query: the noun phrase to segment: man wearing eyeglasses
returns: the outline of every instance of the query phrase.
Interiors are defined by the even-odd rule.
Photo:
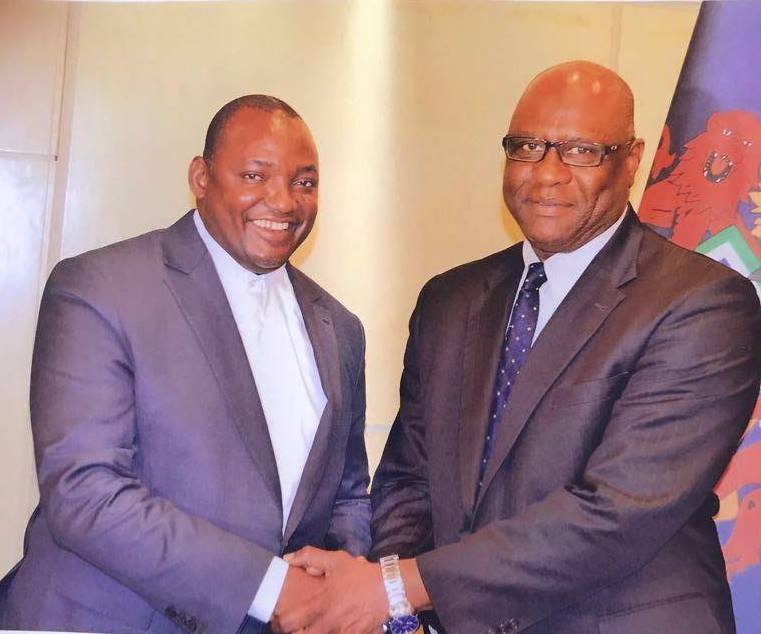
[[[758,395],[761,360],[761,314],[752,284],[721,264],[674,246],[642,225],[626,200],[644,149],[634,134],[632,93],[614,72],[589,62],[570,62],[542,72],[529,85],[517,105],[505,139],[504,199],[527,239],[521,244],[435,277],[423,288],[412,317],[401,385],[401,406],[373,484],[373,554],[380,558],[386,594],[376,564],[312,549],[298,553],[291,563],[326,571],[325,607],[306,601],[298,618],[283,617],[283,630],[315,620],[309,632],[350,631],[329,625],[352,613],[355,634],[387,621],[391,632],[408,634],[417,625],[412,613],[432,607],[439,618],[434,630],[457,634],[529,632],[533,634],[711,634],[735,632],[723,558],[712,518],[718,507],[712,489],[731,457]]]

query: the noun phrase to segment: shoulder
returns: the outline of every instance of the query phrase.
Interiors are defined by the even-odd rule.
[[[506,249],[477,260],[462,264],[434,276],[424,285],[420,293],[419,304],[431,301],[442,302],[453,301],[458,302],[469,298],[483,290],[485,286],[501,279],[515,270],[520,270],[523,266],[521,242]]]
[[[679,340],[684,355],[694,349],[696,354],[704,354],[707,347],[719,346],[727,350],[756,349],[755,355],[761,353],[761,313],[758,294],[754,285],[746,278],[729,267],[706,256],[677,246],[647,228],[643,228],[642,238],[637,261],[637,276],[624,291],[631,300],[626,318],[632,328],[647,321],[655,325],[672,346]]]
[[[638,259],[638,272],[644,280],[657,285],[661,294],[673,294],[679,296],[713,293],[717,287],[743,296],[753,304],[758,304],[758,296],[752,282],[728,266],[700,253],[682,248],[659,235],[647,227],[643,226],[642,242]]]
[[[79,254],[60,261],[51,272],[44,289],[41,310],[47,310],[51,305],[60,306],[63,300],[69,306],[89,307],[110,320],[117,320],[119,315],[146,313],[165,295],[167,268],[165,264],[167,237],[176,234],[176,223],[172,227],[156,230]]]
[[[157,272],[156,261],[160,262],[159,232],[153,232],[141,236],[86,252],[60,261],[51,272],[44,289],[40,306],[38,322],[38,336],[42,342],[50,332],[61,331],[78,332],[93,340],[107,332],[121,341],[125,349],[128,345],[123,317],[131,310],[144,310],[156,294],[154,289],[162,283],[162,275]]]
[[[161,263],[161,238],[166,229],[153,231],[79,254],[62,260],[52,269],[47,285],[62,285],[85,289],[100,286],[116,288],[126,285],[139,285],[149,272],[155,272],[157,265]]]

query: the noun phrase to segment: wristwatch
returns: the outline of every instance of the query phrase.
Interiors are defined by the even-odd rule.
[[[420,624],[412,606],[407,598],[400,570],[398,554],[383,557],[379,560],[382,576],[389,603],[389,619],[384,625],[383,631],[389,634],[412,634],[419,629]]]

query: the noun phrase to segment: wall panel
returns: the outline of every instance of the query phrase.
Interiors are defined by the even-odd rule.
[[[28,405],[29,371],[51,206],[68,7],[63,4],[1,0],[0,5],[0,186],[0,348],[0,402],[2,414],[0,418],[0,497],[3,507],[0,517],[0,574],[19,559],[24,526],[37,499]]]

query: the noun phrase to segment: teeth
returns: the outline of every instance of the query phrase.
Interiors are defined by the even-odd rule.
[[[286,222],[277,222],[269,220],[263,219],[257,219],[252,222],[257,226],[265,229],[281,231],[288,229],[289,224]]]

